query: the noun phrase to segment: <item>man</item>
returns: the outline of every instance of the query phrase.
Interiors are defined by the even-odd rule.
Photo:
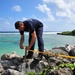
[[[30,32],[29,33],[29,46],[26,46],[26,50],[34,50],[35,40],[36,42],[36,36],[37,38],[38,44],[38,48],[40,52],[44,52],[44,42],[42,37],[43,33],[43,25],[39,20],[33,19],[29,19],[27,20],[23,21],[25,22],[17,21],[15,24],[15,28],[19,30],[21,36],[20,41],[20,48],[23,49],[24,49],[23,42],[24,44],[24,31]],[[27,54],[26,58],[32,58],[33,54],[33,52],[29,51],[28,52],[28,56]],[[38,57],[37,57],[34,59],[41,60],[43,55],[43,54],[39,53]]]

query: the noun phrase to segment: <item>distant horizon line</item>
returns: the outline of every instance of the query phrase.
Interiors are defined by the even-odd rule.
[[[20,32],[18,31],[0,31],[1,32]],[[53,32],[58,32],[56,31],[50,31]],[[46,30],[45,32],[47,32]]]
[[[0,31],[0,33],[19,33],[19,31]],[[45,32],[64,32],[62,31],[42,31]]]

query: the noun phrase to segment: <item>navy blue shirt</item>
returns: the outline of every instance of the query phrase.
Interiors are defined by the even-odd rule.
[[[42,27],[43,25],[39,20],[33,19],[30,19],[26,20],[23,22],[25,26],[25,27],[24,31],[20,31],[20,34],[23,34],[25,30],[26,31],[29,32],[31,34],[35,31],[37,30],[35,29]]]

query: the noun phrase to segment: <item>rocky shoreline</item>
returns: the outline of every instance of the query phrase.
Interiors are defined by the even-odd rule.
[[[70,58],[64,58],[61,56],[57,56],[57,54],[66,55],[66,56],[70,55],[71,56],[75,56],[75,46],[66,44],[65,47],[55,47],[51,49],[53,50],[46,50],[45,48],[45,52],[49,53],[45,55],[41,61],[38,61],[34,60],[34,56],[35,57],[39,54],[35,52],[32,59],[29,59],[25,61],[23,60],[22,62],[23,56],[18,55],[16,52],[14,52],[10,54],[4,54],[1,56],[0,63],[0,75],[30,75],[27,73],[36,73],[33,75],[75,75],[75,67],[73,70],[69,67],[68,66],[66,67],[61,67],[63,66],[59,63],[66,63],[71,64],[75,62],[75,59],[73,58],[74,59]],[[55,54],[53,57],[52,54]]]

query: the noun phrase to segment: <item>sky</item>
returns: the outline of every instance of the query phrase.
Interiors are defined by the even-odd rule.
[[[15,22],[19,20],[20,21],[25,21],[27,19],[32,18],[40,20],[44,25],[44,31],[70,31],[75,29],[75,0],[0,0],[0,31],[17,31],[14,26]]]

